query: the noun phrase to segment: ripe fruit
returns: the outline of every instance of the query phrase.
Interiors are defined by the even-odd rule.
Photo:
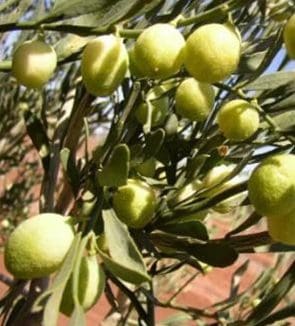
[[[181,33],[171,25],[167,24],[156,24],[143,31],[136,41],[134,48],[134,55],[135,65],[139,68],[141,73],[147,77],[157,79],[164,79],[178,72],[183,62],[183,50],[185,43],[185,41]]]
[[[240,182],[240,178],[236,176],[236,177],[232,178],[228,181],[222,182],[226,177],[230,175],[234,169],[236,165],[228,165],[222,164],[211,169],[206,175],[203,180],[202,187],[207,188],[215,187],[204,195],[209,198],[221,193],[226,190],[231,188],[236,185]],[[229,212],[240,204],[245,197],[245,193],[238,193],[238,194],[230,197],[222,201],[213,207],[214,210],[220,213],[224,214]],[[222,183],[218,185],[221,181]]]
[[[168,113],[168,97],[161,97],[150,102],[151,106],[151,126],[154,127],[162,124],[164,121]],[[135,115],[137,119],[140,123],[144,125],[147,121],[148,117],[148,103],[144,102],[140,104],[135,113]]]
[[[259,126],[259,114],[255,108],[248,102],[244,100],[239,99],[228,102],[221,107],[218,113],[217,120],[219,127],[222,132],[227,139],[235,141],[242,141],[252,136],[257,130]]]
[[[181,83],[177,89],[175,98],[176,112],[181,116],[190,120],[195,121],[204,121],[207,117],[214,104],[215,95],[214,88],[210,85],[206,83],[202,83],[193,78],[188,78]]]
[[[123,80],[128,68],[128,53],[121,39],[112,35],[106,35],[95,38],[87,44],[82,54],[81,68],[82,78],[88,92],[97,96],[109,96],[116,90]]]
[[[251,175],[248,184],[248,192],[250,201],[257,212],[268,217],[275,217],[280,218],[288,215],[295,211],[295,155],[291,154],[282,154],[270,157],[262,161],[255,169]]]
[[[184,66],[193,77],[202,82],[213,83],[225,79],[236,70],[239,62],[241,50],[241,42],[238,32],[232,27],[216,23],[212,24],[207,24],[200,27],[189,36],[187,40],[184,52]]]
[[[293,14],[289,20],[287,22],[284,29],[283,35],[284,41],[288,55],[291,59],[295,59],[295,14]]]
[[[44,277],[49,275],[57,270],[61,265],[70,247],[74,237],[73,229],[65,220],[63,216],[51,213],[44,213],[31,218],[23,222],[13,231],[8,240],[5,247],[5,263],[7,270],[13,274],[16,278],[23,279],[28,279]]]
[[[281,242],[288,245],[295,245],[295,211],[294,211],[287,214],[289,215],[274,217],[267,217],[268,232],[273,239],[279,242]]]
[[[55,52],[53,48],[49,45],[43,42],[38,40],[28,41],[25,42],[17,48],[13,56],[12,63],[12,73],[19,83],[27,87],[32,88],[40,88],[50,79],[53,74],[57,64],[57,57]]]
[[[156,167],[156,159],[153,157],[151,157],[136,167],[137,172],[139,172],[142,176],[149,177],[153,177],[155,173]]]
[[[105,287],[105,276],[103,271],[99,264],[98,264],[96,256],[88,256],[82,258],[79,272],[78,287],[78,298],[80,303],[85,311],[89,310],[90,308],[94,306],[103,292]],[[60,311],[64,314],[68,316],[72,314],[74,307],[73,293],[72,291],[73,281],[72,276],[67,284],[65,289],[63,295],[60,307]]]
[[[156,205],[156,196],[154,190],[146,183],[140,180],[134,179],[129,179],[127,184],[118,188],[118,191],[114,195],[113,199],[113,203],[114,209],[119,219],[123,222],[128,226],[134,228],[142,228],[149,223],[152,218],[155,211]]]

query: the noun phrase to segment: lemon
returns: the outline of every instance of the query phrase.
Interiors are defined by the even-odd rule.
[[[127,184],[118,188],[118,191],[114,194],[113,201],[113,206],[118,218],[128,226],[134,228],[142,228],[150,222],[154,214],[156,206],[156,196],[154,190],[146,183],[140,180],[134,179],[129,179]]]
[[[32,41],[27,41],[18,47],[13,55],[12,62],[12,73],[19,83],[29,88],[41,88],[52,76],[56,67],[57,63],[57,58],[56,53],[53,48],[49,45],[43,42],[38,40]]]
[[[96,303],[104,290],[105,284],[105,276],[103,271],[99,264],[98,264],[96,256],[86,256],[82,258],[79,272],[78,287],[78,294],[77,292],[78,299],[84,310],[86,311],[93,307]],[[72,277],[68,282],[64,291],[61,303],[60,311],[69,317],[72,313],[74,308],[74,303],[72,291],[73,281]]]
[[[137,172],[139,172],[142,176],[149,177],[153,177],[155,173],[156,167],[156,159],[153,157],[151,157],[136,167]]]
[[[184,64],[186,69],[193,77],[202,82],[212,83],[220,81],[230,76],[236,69],[239,63],[241,50],[241,42],[238,32],[231,27],[225,25],[212,23],[214,24],[207,24],[200,27],[189,36],[186,42],[184,53]]]
[[[293,14],[289,19],[286,24],[284,29],[283,36],[284,41],[286,48],[288,56],[292,59],[295,59],[295,14]]]
[[[134,47],[134,56],[135,64],[143,75],[150,78],[159,79],[167,78],[179,71],[183,63],[183,50],[185,43],[185,41],[182,35],[176,28],[169,24],[156,24],[143,31],[136,41]]]
[[[295,211],[294,211],[287,214],[289,215],[274,217],[267,217],[267,221],[268,231],[271,237],[276,241],[289,245],[295,245]]]
[[[181,83],[177,89],[175,99],[176,112],[181,116],[190,120],[200,122],[205,120],[208,116],[214,104],[215,96],[214,88],[210,84],[199,82],[193,78],[188,78]]]
[[[44,277],[49,275],[59,269],[70,247],[74,237],[73,229],[65,220],[63,216],[51,213],[44,213],[31,218],[23,222],[13,231],[8,240],[5,247],[5,263],[7,270],[17,278],[22,279],[30,279]]]
[[[217,120],[220,129],[226,138],[230,140],[237,141],[242,141],[247,139],[253,135],[257,130],[259,126],[259,114],[255,108],[248,102],[240,99],[236,99],[226,103],[221,107],[218,113]]]
[[[98,37],[88,43],[84,49],[82,54],[81,67],[82,78],[88,92],[97,96],[109,96],[115,91],[122,82],[127,71],[129,62],[128,58],[128,54],[124,44],[123,43],[121,38],[116,37],[113,35],[104,35],[99,37]]]
[[[233,164],[228,165],[222,164],[213,168],[207,173],[203,179],[202,184],[202,188],[209,188],[214,187],[210,190],[204,195],[209,198],[217,195],[235,186],[240,182],[240,177],[236,176],[224,182],[222,182],[225,178],[231,174],[236,166]],[[222,214],[229,212],[235,208],[245,199],[246,195],[245,193],[238,193],[238,194],[230,197],[222,201],[213,207],[214,210]]]
[[[252,204],[257,212],[268,217],[273,217],[286,216],[295,210],[295,155],[291,154],[282,154],[269,157],[262,161],[254,170],[249,178],[248,187],[248,193],[251,204]]]
[[[134,57],[134,47],[132,47],[128,50],[129,60],[129,70],[131,75],[138,78],[144,77],[140,70],[140,65],[138,68],[137,63]]]

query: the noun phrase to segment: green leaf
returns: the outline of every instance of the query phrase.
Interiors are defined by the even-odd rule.
[[[198,221],[195,219],[190,218],[190,220],[183,219],[179,218],[181,219],[174,220],[173,222],[167,223],[163,225],[158,226],[157,228],[164,231],[165,232],[174,234],[179,235],[195,238],[200,240],[207,241],[209,237],[208,236],[207,230],[205,226],[202,222]]]
[[[40,295],[34,304],[33,310],[38,311],[39,305],[49,296],[50,296],[45,306],[43,321],[43,326],[51,326],[57,324],[58,317],[59,313],[59,309],[62,297],[63,292],[65,288],[66,284],[69,279],[74,266],[75,259],[77,251],[79,248],[81,240],[81,234],[77,234],[61,267],[50,287],[44,292]]]
[[[269,314],[279,303],[291,289],[294,285],[295,281],[295,262],[294,260],[289,268],[283,276],[278,283],[276,283],[266,296],[260,303],[251,313],[247,319],[242,325],[249,326],[254,326],[258,324],[262,320],[268,316]]]
[[[205,244],[194,244],[187,247],[186,251],[196,258],[203,262],[215,267],[225,267],[231,265],[235,262],[238,257],[238,253],[230,246],[226,244],[222,243],[207,243]]]
[[[136,284],[139,284],[143,282],[150,281],[150,278],[148,274],[142,257],[133,240],[129,234],[127,227],[117,218],[113,210],[103,210],[104,229],[107,245],[108,243],[108,255],[104,252],[100,250],[99,252],[107,268],[116,276],[125,281]]]
[[[120,21],[123,17],[127,15],[129,11],[133,9],[138,3],[143,1],[135,0],[71,0],[72,1],[64,0],[56,0],[53,8],[51,12],[40,21],[44,22],[48,22],[59,19],[63,19],[75,17],[92,13],[96,13],[97,25],[95,26],[105,27]]]
[[[63,148],[60,152],[60,158],[63,169],[68,178],[74,194],[77,195],[79,190],[80,180],[79,172],[76,166],[73,158],[69,149],[67,148]]]
[[[197,155],[190,159],[188,159],[187,167],[186,172],[186,177],[188,180],[193,179],[199,174],[202,168],[210,155],[206,154],[200,154],[202,155]]]
[[[118,186],[126,185],[129,171],[130,153],[128,146],[124,144],[120,144],[115,147],[111,156],[106,164],[100,172],[99,170],[97,175],[98,181],[102,186],[119,187]]]
[[[76,305],[72,315],[69,322],[68,326],[86,326],[85,312],[84,311],[81,305]]]
[[[273,118],[273,119],[278,126],[283,130],[294,130],[295,126],[295,112],[294,107],[295,109],[295,102],[294,104],[293,111],[288,111],[274,117]],[[294,98],[295,100],[295,97]]]
[[[267,90],[279,87],[291,82],[295,80],[295,72],[289,71],[285,72],[279,72],[263,75],[247,85],[246,85],[245,89],[250,90]]]
[[[165,135],[165,133],[163,129],[157,129],[156,131],[149,133],[151,134],[146,135],[146,145],[144,151],[145,156],[145,160],[155,156],[161,147],[163,143]]]

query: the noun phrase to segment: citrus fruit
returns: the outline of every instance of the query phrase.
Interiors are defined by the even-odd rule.
[[[137,172],[139,172],[142,176],[149,177],[153,177],[155,173],[156,167],[156,159],[153,157],[152,157],[148,159],[147,160],[140,164],[136,167]]]
[[[104,290],[105,284],[105,276],[103,271],[99,264],[98,264],[96,256],[84,256],[81,261],[79,273],[78,284],[78,291],[77,295],[80,303],[84,310],[86,311],[93,307],[100,297]],[[73,281],[72,276],[67,284],[65,289],[63,295],[60,307],[60,311],[69,317],[71,315],[74,309],[74,305],[73,292],[72,288],[73,286]]]
[[[212,23],[204,25],[195,30],[187,39],[184,51],[184,64],[186,69],[193,77],[202,82],[212,83],[220,81],[230,76],[236,69],[239,63],[241,50],[241,42],[238,32],[232,27],[225,25]]]
[[[88,43],[84,49],[82,54],[81,67],[82,78],[88,92],[97,96],[109,96],[116,90],[123,80],[127,71],[129,62],[128,59],[128,54],[124,44],[123,43],[121,38],[116,37],[113,35],[104,35],[96,38]]]
[[[223,105],[218,112],[217,121],[220,129],[226,138],[233,141],[242,141],[247,139],[253,135],[257,130],[259,126],[259,114],[255,108],[248,102],[240,99],[236,99],[228,102]]]
[[[57,63],[57,57],[55,52],[53,48],[49,45],[41,41],[37,40],[27,41],[25,42],[17,48],[13,55],[12,62],[12,73],[19,83],[29,88],[41,88],[52,76],[56,67]]]
[[[295,59],[295,14],[293,14],[289,19],[286,24],[284,30],[283,35],[284,41],[286,48],[288,56],[292,59]]]
[[[214,105],[215,94],[214,89],[210,84],[199,82],[193,78],[188,78],[181,83],[177,89],[175,99],[176,112],[181,116],[190,120],[195,121],[203,121],[206,119]]]
[[[5,247],[5,264],[8,271],[19,279],[30,279],[44,277],[49,275],[57,270],[61,265],[70,247],[74,237],[72,226],[68,224],[63,216],[51,213],[44,213],[31,218],[20,223],[10,236]]]
[[[143,31],[136,41],[134,47],[134,58],[135,64],[143,75],[150,78],[159,79],[167,78],[179,71],[183,62],[183,50],[185,43],[185,41],[182,35],[176,28],[169,24],[156,24]]]
[[[248,193],[251,204],[252,204],[257,212],[268,217],[275,217],[286,216],[295,210],[295,155],[291,154],[280,154],[265,159],[255,168],[250,177],[248,184]]]
[[[156,203],[156,196],[154,190],[146,183],[140,180],[134,179],[129,179],[126,185],[119,187],[113,198],[113,206],[118,218],[128,226],[134,228],[142,228],[149,223],[152,218],[155,211]]]
[[[284,216],[271,217],[267,217],[267,221],[268,231],[271,237],[276,241],[289,245],[295,245],[295,210]]]
[[[231,188],[236,185],[240,182],[240,177],[236,176],[224,182],[222,181],[231,174],[236,166],[232,164],[228,165],[222,164],[213,168],[207,173],[203,179],[202,187],[207,188],[214,187],[204,195],[209,198],[215,196],[224,191]],[[239,193],[226,199],[220,202],[213,207],[214,210],[222,214],[229,212],[238,206],[247,195],[244,193]]]

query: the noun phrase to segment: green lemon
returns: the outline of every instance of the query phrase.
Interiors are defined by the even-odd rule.
[[[13,231],[8,240],[5,247],[5,263],[7,270],[17,278],[22,279],[30,279],[44,277],[58,270],[62,263],[70,247],[74,237],[74,233],[72,227],[66,222],[64,217],[60,215],[51,213],[44,213],[31,218],[23,222]]]
[[[248,193],[251,204],[252,204],[257,212],[268,217],[286,216],[295,210],[295,155],[291,154],[282,154],[280,155],[276,155],[265,159],[256,167],[249,178],[248,187]]]
[[[156,196],[154,190],[146,183],[140,180],[134,179],[129,179],[127,184],[118,188],[118,191],[114,194],[113,201],[113,206],[118,218],[128,226],[134,228],[142,228],[150,222],[154,214],[156,206]]]
[[[268,231],[271,237],[276,241],[289,245],[295,245],[295,210],[293,210],[293,211],[284,216],[271,217],[267,217],[267,219]]]
[[[169,24],[156,24],[143,31],[136,41],[134,47],[134,58],[136,66],[139,67],[141,73],[145,76],[150,78],[159,79],[167,78],[179,71],[183,62],[183,50],[185,43],[185,41],[182,35],[176,28]]]
[[[286,48],[288,56],[292,59],[295,59],[295,14],[293,14],[289,19],[286,24],[284,29],[283,36],[284,41]]]
[[[233,141],[242,141],[247,139],[253,135],[258,129],[259,125],[259,114],[255,108],[248,102],[240,99],[236,99],[226,103],[221,107],[218,113],[217,120],[220,129],[226,138]]]
[[[121,39],[112,35],[105,35],[96,38],[87,44],[82,54],[81,67],[82,78],[88,92],[97,96],[109,96],[115,91],[122,82],[126,74],[129,64],[127,51]]]
[[[78,299],[84,310],[86,311],[92,308],[96,303],[103,292],[105,287],[105,276],[103,271],[99,264],[98,264],[96,256],[86,256],[82,258],[79,272],[78,287]],[[72,314],[74,307],[74,303],[72,291],[73,281],[72,276],[67,284],[63,294],[60,309],[62,313],[68,316]]]
[[[212,83],[220,81],[228,77],[236,70],[239,63],[241,51],[241,43],[239,33],[233,28],[226,25],[218,24],[212,23],[214,24],[207,24],[200,27],[189,36],[186,42],[184,53],[184,64],[186,69],[193,77],[202,82]]]
[[[128,50],[129,60],[129,70],[131,75],[138,78],[144,77],[140,70],[140,65],[138,68],[137,63],[134,57],[134,47],[132,47]]]
[[[38,40],[28,41],[25,42],[17,48],[13,55],[12,62],[12,73],[19,83],[29,88],[41,88],[52,76],[56,67],[57,63],[57,57],[55,52],[53,48],[49,45],[43,42]]]
[[[190,120],[195,121],[204,121],[208,116],[214,104],[215,96],[214,88],[210,84],[199,82],[193,78],[188,78],[181,83],[177,89],[175,99],[176,112],[181,116]]]
[[[156,159],[153,157],[151,157],[136,167],[136,171],[140,173],[142,176],[149,177],[153,177],[155,173],[156,167]]]

